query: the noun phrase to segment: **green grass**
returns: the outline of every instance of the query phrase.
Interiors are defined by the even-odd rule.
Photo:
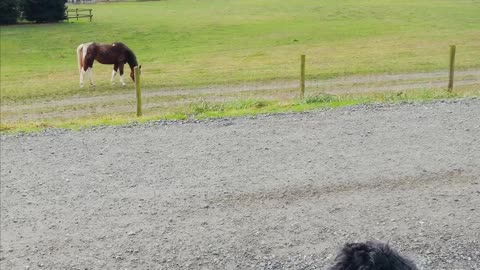
[[[96,117],[89,117],[70,119],[49,119],[38,121],[20,121],[12,123],[0,123],[0,133],[34,132],[50,128],[58,128],[75,130],[99,126],[106,126],[125,125],[133,123],[141,123],[156,120],[177,120],[218,118],[248,116],[285,112],[302,112],[330,108],[349,106],[361,104],[384,103],[392,103],[422,101],[428,101],[472,97],[480,97],[480,87],[466,87],[462,90],[453,92],[440,89],[421,89],[404,91],[337,95],[319,94],[308,96],[302,100],[297,99],[284,101],[276,100],[266,100],[248,99],[229,102],[210,102],[203,100],[183,106],[173,107],[162,113],[149,113],[141,117],[136,117],[132,114],[114,114],[100,115]]]
[[[108,42],[123,41],[134,50],[142,66],[144,88],[157,88],[179,85],[188,87],[210,84],[223,84],[296,78],[299,71],[299,54],[307,54],[307,78],[328,78],[350,74],[393,73],[444,70],[448,67],[448,45],[457,44],[457,69],[480,68],[480,1],[462,0],[343,0],[305,0],[291,1],[269,0],[262,1],[246,0],[172,0],[155,2],[108,3],[86,6],[94,9],[94,19],[91,24],[87,20],[71,23],[32,25],[1,26],[0,50],[1,54],[0,71],[2,103],[43,98],[52,99],[61,97],[87,94],[86,90],[79,89],[75,50],[78,44],[89,41]],[[119,90],[108,85],[111,67],[96,64],[94,70],[98,93],[103,94],[118,91],[132,91],[132,83],[128,89]]]

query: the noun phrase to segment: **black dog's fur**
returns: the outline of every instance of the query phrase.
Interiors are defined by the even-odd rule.
[[[369,242],[363,243],[347,243],[336,257],[334,265],[328,270],[419,270],[412,261],[403,257],[394,250],[390,248],[387,244],[376,242]]]

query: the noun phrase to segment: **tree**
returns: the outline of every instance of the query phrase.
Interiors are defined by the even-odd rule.
[[[0,3],[0,24],[15,24],[17,21],[18,16],[19,18],[19,13],[18,0],[1,0]]]
[[[65,4],[67,0],[24,0],[23,8],[25,20],[33,21],[38,23],[45,22],[57,22],[66,19],[65,12],[67,8]]]

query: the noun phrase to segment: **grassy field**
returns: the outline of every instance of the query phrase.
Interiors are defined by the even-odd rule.
[[[214,0],[210,1],[180,0],[154,2],[109,3],[86,6],[94,9],[94,19],[91,24],[86,20],[70,23],[39,25],[22,25],[1,27],[1,90],[2,102],[30,99],[76,95],[85,90],[79,90],[75,49],[78,44],[89,41],[106,42],[123,41],[134,50],[143,67],[144,86],[148,88],[158,88],[175,85],[188,86],[293,78],[298,75],[299,55],[303,53],[307,55],[308,78],[328,78],[349,74],[391,73],[426,71],[445,69],[448,64],[448,44],[458,44],[457,69],[480,68],[480,1],[436,0],[403,1],[391,0],[333,1],[302,0],[294,1]],[[96,64],[94,73],[99,93],[118,91],[109,87],[110,67]]]
[[[335,1],[302,0],[294,1],[215,0],[209,1],[184,0],[108,3],[70,7],[93,8],[94,22],[83,19],[69,23],[33,25],[0,26],[0,54],[1,103],[4,107],[21,105],[28,108],[14,112],[17,107],[2,109],[2,130],[21,130],[36,129],[46,126],[82,126],[86,123],[123,123],[132,121],[131,114],[113,110],[74,119],[75,111],[96,106],[92,104],[47,106],[39,109],[28,109],[29,104],[81,97],[109,96],[132,93],[133,84],[130,80],[125,88],[110,85],[111,66],[94,64],[94,77],[97,84],[95,89],[79,88],[75,50],[78,44],[90,41],[105,42],[122,41],[134,50],[142,66],[143,89],[154,91],[176,87],[184,89],[215,85],[240,85],[253,82],[257,84],[297,80],[299,72],[299,54],[307,54],[307,80],[321,80],[353,75],[390,74],[448,70],[449,44],[457,44],[456,70],[480,69],[480,1],[452,0],[430,0],[408,1],[387,0]],[[169,97],[170,101],[190,102],[181,106],[146,103],[152,107],[143,120],[165,118],[181,119],[194,115],[199,116],[242,115],[245,111],[234,104],[237,97],[230,95],[223,107],[208,99],[209,110],[198,112],[198,102],[186,91],[181,95]],[[256,113],[308,109],[312,107],[325,106],[324,102],[305,105],[302,101],[268,98],[268,106],[251,106],[246,111]],[[425,81],[426,95],[419,91],[401,100],[412,100],[453,97],[440,89],[434,94]],[[338,98],[341,104],[389,101],[371,94],[365,97],[344,95]],[[453,96],[478,96],[480,88],[468,86]],[[266,102],[262,96],[255,96],[237,102],[253,104]],[[132,106],[131,101],[111,99],[111,106]],[[38,114],[39,122],[20,118],[28,114]],[[61,117],[47,118],[54,112],[58,114],[63,110],[67,113]],[[219,92],[214,100],[223,98],[221,86]],[[20,120],[4,121],[6,115]],[[165,97],[156,97],[157,101],[165,104]],[[389,82],[378,83],[388,87]]]

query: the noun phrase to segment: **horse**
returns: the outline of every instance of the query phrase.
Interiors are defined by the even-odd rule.
[[[90,42],[91,43],[80,44],[77,48],[77,57],[80,75],[80,87],[83,87],[84,75],[88,74],[91,86],[95,86],[92,76],[93,61],[96,60],[100,63],[114,65],[113,68],[111,80],[112,86],[114,83],[114,79],[118,69],[120,72],[120,81],[122,86],[126,86],[123,78],[125,62],[129,64],[131,71],[130,76],[134,82],[135,80],[134,71],[134,67],[139,65],[133,51],[124,44],[120,42],[115,42],[111,44],[105,44]],[[140,64],[139,68],[141,68]]]

